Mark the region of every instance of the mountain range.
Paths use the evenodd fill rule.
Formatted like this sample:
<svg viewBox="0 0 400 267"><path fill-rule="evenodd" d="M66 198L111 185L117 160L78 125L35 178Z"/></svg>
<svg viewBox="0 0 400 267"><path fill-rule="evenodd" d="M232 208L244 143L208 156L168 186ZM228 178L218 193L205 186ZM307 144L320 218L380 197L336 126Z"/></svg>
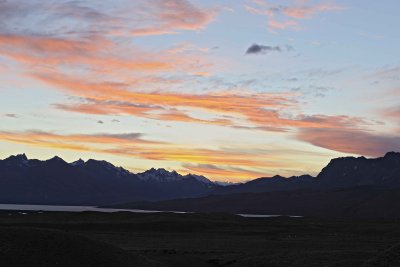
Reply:
<svg viewBox="0 0 400 267"><path fill-rule="evenodd" d="M397 210L397 203L400 203L400 153L388 152L384 157L369 159L362 157L347 157L332 159L315 178L309 175L295 176L286 178L278 175L271 177L263 177L244 183L223 186L202 176L193 174L181 175L175 171L170 172L164 169L150 169L144 172L135 174L121 167L117 167L108 162L91 159L87 161L79 160L70 164L58 157L43 161L27 158L25 154L12 156L0 161L0 203L68 205L97 205L148 209L217 212L284 214L316 216L366 216L375 214L378 209L382 216L392 216Z"/></svg>
<svg viewBox="0 0 400 267"><path fill-rule="evenodd" d="M173 210L197 212L219 212L236 213L303 216L349 218L400 218L400 153L390 152L383 157L374 159L348 157L334 159L314 178L307 175L285 178L278 176L270 178L259 178L241 185L236 185L216 189L212 195L198 198L169 200L156 202L141 202L127 203L117 207L128 208L162 210Z"/></svg>
<svg viewBox="0 0 400 267"><path fill-rule="evenodd" d="M106 161L100 161L91 159L87 161L79 160L75 162L69 163L58 157L54 157L48 160L42 161L34 159L28 159L24 153L19 155L12 156L0 161L0 203L29 204L85 205L99 205L139 200L162 200L176 198L193 197L207 195L216 185L203 176L189 174L184 176L174 171L170 172L164 169L151 169L142 173L134 174L121 167L117 167Z"/></svg>

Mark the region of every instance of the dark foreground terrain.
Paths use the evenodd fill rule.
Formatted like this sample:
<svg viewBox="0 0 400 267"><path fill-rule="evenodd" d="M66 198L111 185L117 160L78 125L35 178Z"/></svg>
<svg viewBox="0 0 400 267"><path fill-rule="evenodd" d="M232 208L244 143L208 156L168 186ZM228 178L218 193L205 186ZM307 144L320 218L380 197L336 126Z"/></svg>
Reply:
<svg viewBox="0 0 400 267"><path fill-rule="evenodd" d="M400 266L400 220L343 220L281 217L277 218L243 218L238 216L221 214L148 214L116 213L112 214L87 212L83 213L48 212L42 213L33 212L25 214L21 212L5 212L0 212L0 258L1 266L192 266L351 266Z"/></svg>

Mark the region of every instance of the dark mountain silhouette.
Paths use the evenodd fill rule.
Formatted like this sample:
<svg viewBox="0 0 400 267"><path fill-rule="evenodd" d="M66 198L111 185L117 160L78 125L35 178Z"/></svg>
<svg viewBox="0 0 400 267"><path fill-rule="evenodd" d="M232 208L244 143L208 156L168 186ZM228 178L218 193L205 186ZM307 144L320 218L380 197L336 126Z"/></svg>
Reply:
<svg viewBox="0 0 400 267"><path fill-rule="evenodd" d="M229 194L246 193L250 192L255 193L265 192L293 190L307 188L312 186L315 182L315 178L309 175L294 176L287 178L278 175L271 177L265 177L256 179L243 184L232 185L223 187L216 187L212 194Z"/></svg>
<svg viewBox="0 0 400 267"><path fill-rule="evenodd" d="M278 176L270 178L260 178L241 185L214 189L219 194L198 198L173 200L157 202L139 202L120 205L120 207L131 208L188 211L268 214L333 217L376 218L400 218L400 153L390 152L383 157L374 159L358 158L350 157L334 159L327 165L315 179L310 176L291 177L286 179Z"/></svg>
<svg viewBox="0 0 400 267"><path fill-rule="evenodd" d="M243 184L215 188L214 194L256 193L278 191L287 191L305 189L318 189L345 188L361 186L372 186L387 187L391 188L396 187L400 187L400 153L393 152L389 152L383 157L372 159L368 159L364 157L347 157L332 159L328 165L322 169L316 178L309 175L295 176L287 178L278 175L268 178L259 178Z"/></svg>
<svg viewBox="0 0 400 267"><path fill-rule="evenodd" d="M317 179L321 185L331 187L369 186L381 186L396 187L400 186L400 153L393 152L389 152L383 157L372 159L368 159L364 157L357 157L359 158L349 157L332 159L328 165L323 169L317 177Z"/></svg>
<svg viewBox="0 0 400 267"><path fill-rule="evenodd" d="M194 175L183 176L173 172L157 170L153 169L138 175L132 173L120 167L117 167L106 161L89 160L85 162L81 160L72 163L68 163L58 157L44 161L28 159L24 153L0 161L0 203L84 205L99 205L139 200L158 200L187 197L196 197L205 195L211 191L215 185L204 177L200 178ZM155 176L158 180L146 179Z"/></svg>
<svg viewBox="0 0 400 267"><path fill-rule="evenodd" d="M261 178L241 184L222 186L212 182L203 176L190 174L181 175L174 171L170 172L164 169L151 169L141 173L135 174L105 161L91 160L86 161L80 160L69 163L58 157L44 161L28 159L24 154L10 157L0 161L0 203L86 205L111 205L117 203L133 203L122 207L195 211L203 211L292 214L317 216L327 214L338 216L354 214L367 214L369 209L382 209L382 213L394 208L390 203L397 201L397 194L400 188L400 153L390 152L383 157L372 159L349 157L333 159L315 178L309 175L295 176L287 178L276 176L269 178ZM142 201L162 201L157 203L147 203ZM164 202L173 199L185 199Z"/></svg>

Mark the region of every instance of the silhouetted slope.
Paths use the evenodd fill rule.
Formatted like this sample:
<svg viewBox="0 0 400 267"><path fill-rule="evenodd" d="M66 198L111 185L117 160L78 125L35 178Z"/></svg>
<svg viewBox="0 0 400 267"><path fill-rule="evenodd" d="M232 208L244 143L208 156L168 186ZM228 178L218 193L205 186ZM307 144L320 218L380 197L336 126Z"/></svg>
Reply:
<svg viewBox="0 0 400 267"><path fill-rule="evenodd" d="M58 231L23 228L5 228L0 230L0 262L3 267L33 266L50 267L58 266L61 267L111 267L146 266L155 266L144 257L123 251L123 250L105 243L91 240L87 238Z"/></svg>
<svg viewBox="0 0 400 267"><path fill-rule="evenodd" d="M294 176L287 178L277 175L278 176L270 177L260 178L241 184L227 186L223 187L219 187L211 193L216 194L224 194L247 193L251 192L255 193L277 191L296 190L310 187L315 183L315 178L309 175Z"/></svg>
<svg viewBox="0 0 400 267"><path fill-rule="evenodd" d="M335 187L339 187L362 186L366 185L396 187L400 187L400 153L390 152L383 157L372 159L368 159L364 157L357 157L359 158L349 157L332 159L328 165L321 171L317 178L320 184L324 186Z"/></svg>
<svg viewBox="0 0 400 267"><path fill-rule="evenodd" d="M286 191L304 189L322 189L350 187L365 186L394 187L400 187L400 153L390 152L383 157L372 159L368 159L364 157L348 157L332 159L328 165L324 168L316 178L309 175L295 176L287 178L278 175L270 178L259 178L246 183L217 188L211 193L216 194L256 193L278 191Z"/></svg>
<svg viewBox="0 0 400 267"><path fill-rule="evenodd" d="M368 263L362 266L366 267L393 267L400 266L400 245L396 245L380 253L373 258L366 262Z"/></svg>
<svg viewBox="0 0 400 267"><path fill-rule="evenodd" d="M254 193L223 195L215 195L206 197L191 199L181 199L157 202L146 202L130 203L117 206L124 208L142 209L165 210L200 212L217 212L280 215L292 215L326 217L383 218L400 218L400 188L392 189L372 187L357 187L355 188L342 188L326 190L311 190L281 191L262 193Z"/></svg>

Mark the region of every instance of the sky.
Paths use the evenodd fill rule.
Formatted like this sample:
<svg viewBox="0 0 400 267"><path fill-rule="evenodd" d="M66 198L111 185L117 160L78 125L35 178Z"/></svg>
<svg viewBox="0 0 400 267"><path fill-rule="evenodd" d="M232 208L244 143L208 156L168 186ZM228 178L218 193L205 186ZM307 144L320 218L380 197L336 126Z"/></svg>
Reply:
<svg viewBox="0 0 400 267"><path fill-rule="evenodd" d="M390 151L400 151L400 33L399 0L349 0L293 0L283 1L261 0L151 0L76 1L48 0L0 0L0 159L13 154L26 153L29 158L47 159L57 155L68 161L92 158L106 160L135 172L140 172L153 167L203 175L212 180L235 182L276 175L289 176L307 173L315 175L333 158L347 156L379 157Z"/></svg>

